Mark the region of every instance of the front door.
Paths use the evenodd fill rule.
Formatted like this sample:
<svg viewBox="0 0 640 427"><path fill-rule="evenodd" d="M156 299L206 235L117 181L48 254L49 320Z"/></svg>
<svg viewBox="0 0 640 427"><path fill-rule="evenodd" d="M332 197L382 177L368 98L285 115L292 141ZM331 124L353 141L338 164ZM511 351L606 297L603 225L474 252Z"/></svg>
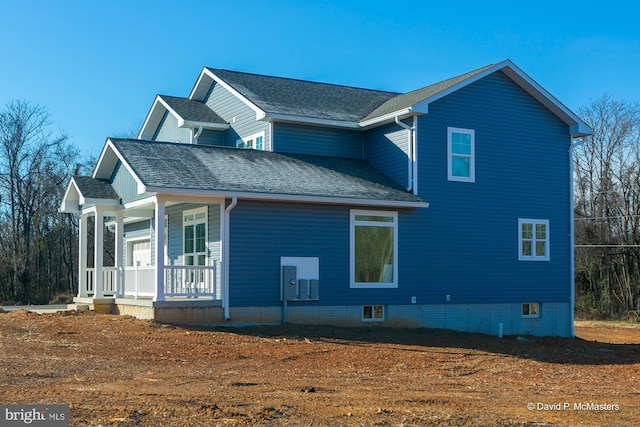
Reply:
<svg viewBox="0 0 640 427"><path fill-rule="evenodd" d="M184 253L184 265L189 266L202 267L206 266L207 252L207 207L200 209L185 211L183 217ZM187 279L191 286L197 288L204 280L204 273L203 269L194 268L189 270Z"/></svg>

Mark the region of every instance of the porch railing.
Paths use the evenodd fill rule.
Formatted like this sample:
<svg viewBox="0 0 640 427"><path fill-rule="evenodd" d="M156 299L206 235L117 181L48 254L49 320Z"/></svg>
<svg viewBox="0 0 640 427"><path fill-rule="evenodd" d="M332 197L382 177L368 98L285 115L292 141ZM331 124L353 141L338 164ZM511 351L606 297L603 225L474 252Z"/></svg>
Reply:
<svg viewBox="0 0 640 427"><path fill-rule="evenodd" d="M206 297L219 300L220 294L217 282L217 267L215 263L211 266L164 266L164 297ZM117 283L118 269L114 267L102 267L103 296L113 296L156 297L155 283L155 266L123 267L123 282L118 289ZM88 295L95 294L95 268L87 268L84 288L84 293Z"/></svg>

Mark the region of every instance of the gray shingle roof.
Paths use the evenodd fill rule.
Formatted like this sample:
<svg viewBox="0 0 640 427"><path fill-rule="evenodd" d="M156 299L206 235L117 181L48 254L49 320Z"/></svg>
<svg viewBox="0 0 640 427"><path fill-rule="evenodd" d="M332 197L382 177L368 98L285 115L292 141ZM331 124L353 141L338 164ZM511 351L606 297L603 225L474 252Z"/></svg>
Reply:
<svg viewBox="0 0 640 427"><path fill-rule="evenodd" d="M219 69L207 68L214 74L223 80L265 112L270 113L333 120L357 122L386 101L398 95L398 93L306 81L287 78L275 77L245 73Z"/></svg>
<svg viewBox="0 0 640 427"><path fill-rule="evenodd" d="M362 160L319 156L286 154L235 148L121 139L110 139L115 147L146 186L156 188L200 190L277 195L307 196L405 202L424 202L420 198L408 192L401 186Z"/></svg>
<svg viewBox="0 0 640 427"><path fill-rule="evenodd" d="M368 120L405 109L452 87L476 75L493 66L492 64L447 80L407 93L399 95L388 100L368 114L363 120Z"/></svg>
<svg viewBox="0 0 640 427"><path fill-rule="evenodd" d="M72 178L84 198L91 199L100 199L119 200L120 198L111 185L106 180L96 179L89 176L74 175Z"/></svg>
<svg viewBox="0 0 640 427"><path fill-rule="evenodd" d="M162 95L158 96L163 100L184 120L197 122L221 124L226 124L227 122L223 119L204 103L200 101L184 98Z"/></svg>

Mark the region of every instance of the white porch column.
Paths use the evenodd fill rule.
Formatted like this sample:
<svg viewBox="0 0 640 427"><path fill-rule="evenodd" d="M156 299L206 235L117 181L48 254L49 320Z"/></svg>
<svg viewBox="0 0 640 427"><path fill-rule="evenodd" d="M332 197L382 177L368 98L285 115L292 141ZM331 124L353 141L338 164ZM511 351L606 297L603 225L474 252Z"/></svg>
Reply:
<svg viewBox="0 0 640 427"><path fill-rule="evenodd" d="M125 292L124 285L125 287L124 278L124 260L123 256L124 248L124 211L117 211L115 217L115 247L116 287L116 296L123 297Z"/></svg>
<svg viewBox="0 0 640 427"><path fill-rule="evenodd" d="M103 290L103 258L104 244L103 246L104 238L104 219L103 214L97 207L95 210L95 224L94 231L95 235L94 240L94 299L99 299L104 297Z"/></svg>
<svg viewBox="0 0 640 427"><path fill-rule="evenodd" d="M87 279L86 275L87 263L87 246L88 242L87 235L87 228L88 216L85 214L80 214L79 219L79 227L78 268L78 297L87 297Z"/></svg>
<svg viewBox="0 0 640 427"><path fill-rule="evenodd" d="M165 224L164 220L165 216L165 201L158 198L155 205L155 253L155 263L156 267L155 274L155 292L154 301L165 301L164 292L165 272L164 263L165 259L164 248L164 228Z"/></svg>

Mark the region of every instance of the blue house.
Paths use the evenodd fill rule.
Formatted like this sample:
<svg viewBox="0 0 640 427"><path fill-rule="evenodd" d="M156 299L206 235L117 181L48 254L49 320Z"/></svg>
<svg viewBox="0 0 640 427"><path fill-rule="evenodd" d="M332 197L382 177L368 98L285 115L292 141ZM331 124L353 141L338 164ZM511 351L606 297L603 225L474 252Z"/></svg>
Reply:
<svg viewBox="0 0 640 427"><path fill-rule="evenodd" d="M60 210L79 215L79 291L76 301L89 303L99 310L182 324L263 324L279 322L445 328L470 332L567 336L573 335L572 139L592 133L585 123L508 59L408 93L396 93L230 71L204 67L187 98L157 95L136 139L107 139L92 175L71 178ZM105 233L115 233L115 266L104 266L102 246ZM88 253L89 232L93 233L96 250Z"/></svg>

